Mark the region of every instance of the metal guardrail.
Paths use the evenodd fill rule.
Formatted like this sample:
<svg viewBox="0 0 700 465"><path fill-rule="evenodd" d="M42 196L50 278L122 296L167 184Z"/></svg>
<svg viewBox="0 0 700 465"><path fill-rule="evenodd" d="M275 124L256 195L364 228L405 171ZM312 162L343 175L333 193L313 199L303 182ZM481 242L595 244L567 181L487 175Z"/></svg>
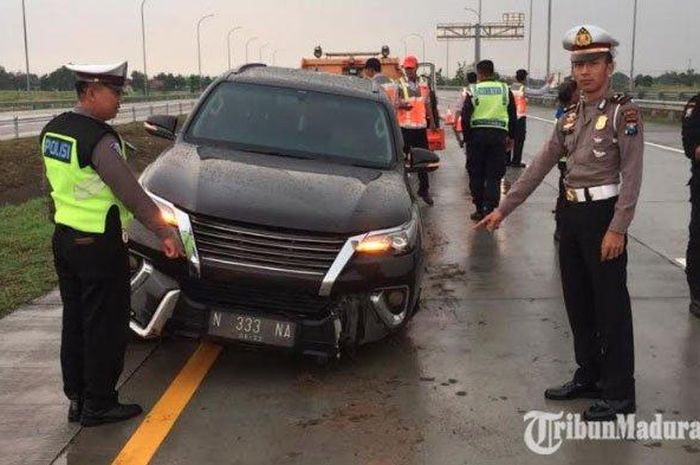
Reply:
<svg viewBox="0 0 700 465"><path fill-rule="evenodd" d="M700 91L700 89L684 91L656 91L638 90L626 93L630 95L638 102L642 101L649 102L686 102ZM438 90L461 90L463 86L437 86Z"/></svg>
<svg viewBox="0 0 700 465"><path fill-rule="evenodd" d="M686 103L687 102L681 101L651 100L638 99L634 98L634 103L638 105L642 110L646 114L653 117L664 117L670 121L675 121L681 119ZM531 103L554 107L556 104L556 96L552 95L547 95L543 96L532 96L528 98Z"/></svg>
<svg viewBox="0 0 700 465"><path fill-rule="evenodd" d="M0 111L6 112L13 111L29 111L45 109L58 108L70 106L75 103L75 99L70 98L68 99L55 99L31 101L0 101ZM171 95L167 94L147 97L135 95L130 95L126 96L122 99L122 103L129 103L152 102L171 100L177 100L181 99L186 100L197 98L200 94L182 93L174 93Z"/></svg>
<svg viewBox="0 0 700 465"><path fill-rule="evenodd" d="M181 115L189 113L194 107L196 99L174 102L143 104L134 104L128 107L122 108L114 119L108 122L111 124L122 124L139 121L143 121L152 115L157 114ZM48 123L57 114L46 114L37 116L16 116L9 118L0 119L0 139L8 139L33 136L39 134L44 125Z"/></svg>

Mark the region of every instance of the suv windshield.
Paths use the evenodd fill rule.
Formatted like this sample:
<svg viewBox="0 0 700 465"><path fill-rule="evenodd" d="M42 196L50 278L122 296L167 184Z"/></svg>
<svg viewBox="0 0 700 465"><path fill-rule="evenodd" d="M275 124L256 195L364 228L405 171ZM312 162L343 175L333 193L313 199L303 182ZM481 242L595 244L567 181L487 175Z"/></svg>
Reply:
<svg viewBox="0 0 700 465"><path fill-rule="evenodd" d="M285 156L320 159L371 167L389 167L393 160L393 148L389 121L383 107L376 101L318 92L242 83L223 82L213 90L189 127L185 140L199 143L222 144L236 149Z"/></svg>

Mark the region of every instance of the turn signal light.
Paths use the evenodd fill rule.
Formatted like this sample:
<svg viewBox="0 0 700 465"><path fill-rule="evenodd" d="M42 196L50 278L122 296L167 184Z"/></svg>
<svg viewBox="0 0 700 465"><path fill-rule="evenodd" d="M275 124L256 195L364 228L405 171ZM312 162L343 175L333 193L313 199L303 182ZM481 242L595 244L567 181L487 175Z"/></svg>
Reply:
<svg viewBox="0 0 700 465"><path fill-rule="evenodd" d="M355 251L362 253L382 253L391 250L391 244L390 240L386 237L379 237L375 238L369 238L364 240L360 242L355 245Z"/></svg>
<svg viewBox="0 0 700 465"><path fill-rule="evenodd" d="M172 226L178 226L178 221L176 216L174 212L169 209L161 208L160 207L161 212L161 216L166 223Z"/></svg>

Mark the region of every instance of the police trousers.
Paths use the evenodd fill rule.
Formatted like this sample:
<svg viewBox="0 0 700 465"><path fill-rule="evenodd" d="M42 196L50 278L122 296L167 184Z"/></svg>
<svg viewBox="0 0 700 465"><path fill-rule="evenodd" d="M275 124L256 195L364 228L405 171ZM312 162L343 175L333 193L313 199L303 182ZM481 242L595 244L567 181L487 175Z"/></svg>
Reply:
<svg viewBox="0 0 700 465"><path fill-rule="evenodd" d="M700 176L694 174L690 182L690 191L691 213L689 227L689 237L686 254L686 271L687 281L689 286L691 298L696 301L700 301Z"/></svg>
<svg viewBox="0 0 700 465"><path fill-rule="evenodd" d="M469 186L473 202L477 210L487 214L497 207L500 201L500 195L501 181L506 171L506 155L505 144L507 133L499 129L486 129L478 128L470 131L466 149L468 154L467 159L467 169L469 176Z"/></svg>
<svg viewBox="0 0 700 465"><path fill-rule="evenodd" d="M401 128L404 145L404 153L405 153L412 148L422 148L428 150L429 148L426 129L417 129ZM429 174L423 171L418 172L419 188L418 194L421 195L429 192L430 185L429 182Z"/></svg>
<svg viewBox="0 0 700 465"><path fill-rule="evenodd" d="M116 384L122 371L128 336L130 297L129 269L126 247L122 239L121 228L112 227L104 234L84 233L60 224L55 227L53 238L54 260L63 307L61 345L61 362L64 390L67 397L72 400L83 399L87 407L96 410L111 407L117 400Z"/></svg>
<svg viewBox="0 0 700 465"><path fill-rule="evenodd" d="M526 117L522 117L517 119L514 126L513 143L512 151L507 155L507 163L516 165L521 163L525 140L526 140Z"/></svg>
<svg viewBox="0 0 700 465"><path fill-rule="evenodd" d="M612 260L601 262L601 244L613 216L617 197L605 200L577 203L566 202L562 207L559 216L560 239L559 252L561 279L565 304L572 332L576 362L578 366L574 379L583 384L599 383L605 399L635 399L633 328L630 299L627 287L627 255L626 244L623 254Z"/></svg>

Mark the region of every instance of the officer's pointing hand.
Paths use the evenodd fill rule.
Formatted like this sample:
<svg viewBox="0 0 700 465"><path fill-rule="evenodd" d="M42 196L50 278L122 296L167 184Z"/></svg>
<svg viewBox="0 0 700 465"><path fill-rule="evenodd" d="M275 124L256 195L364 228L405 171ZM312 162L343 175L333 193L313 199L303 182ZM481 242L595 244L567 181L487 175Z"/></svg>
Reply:
<svg viewBox="0 0 700 465"><path fill-rule="evenodd" d="M625 239L625 235L614 231L608 230L603 239L601 247L601 261L605 261L614 259L620 256L624 252Z"/></svg>
<svg viewBox="0 0 700 465"><path fill-rule="evenodd" d="M497 210L495 210L489 214L482 220L473 227L474 231L484 226L490 233L499 228L504 218L502 214Z"/></svg>

